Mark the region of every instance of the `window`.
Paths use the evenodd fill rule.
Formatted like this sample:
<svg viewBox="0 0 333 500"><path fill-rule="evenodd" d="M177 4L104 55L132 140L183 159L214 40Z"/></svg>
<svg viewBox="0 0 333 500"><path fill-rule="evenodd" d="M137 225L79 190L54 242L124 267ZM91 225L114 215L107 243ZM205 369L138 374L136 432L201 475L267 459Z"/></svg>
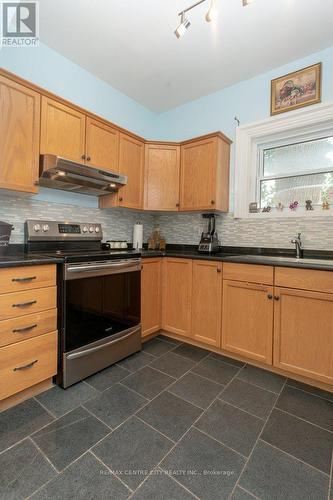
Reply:
<svg viewBox="0 0 333 500"><path fill-rule="evenodd" d="M286 207L294 201L298 201L299 207L306 207L306 200L311 200L314 207L322 205L323 201L332 201L333 193L333 136L273 147L260 147L259 165L260 171L258 179L258 204L261 208L269 206L277 207L279 203Z"/></svg>

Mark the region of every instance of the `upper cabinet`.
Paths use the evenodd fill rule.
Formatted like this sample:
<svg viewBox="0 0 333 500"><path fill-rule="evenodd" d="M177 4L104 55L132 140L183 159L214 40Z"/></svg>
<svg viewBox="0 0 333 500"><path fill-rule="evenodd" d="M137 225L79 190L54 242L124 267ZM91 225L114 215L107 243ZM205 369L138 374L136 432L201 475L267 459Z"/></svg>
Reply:
<svg viewBox="0 0 333 500"><path fill-rule="evenodd" d="M1 160L0 167L0 188L26 192L36 193L37 191L35 184L38 178L39 154L40 110L40 95L26 87L4 77L0 76L0 156Z"/></svg>
<svg viewBox="0 0 333 500"><path fill-rule="evenodd" d="M229 172L230 150L230 142L226 137L219 133L201 139L189 141L185 143L181 146L181 166L180 189L180 209L184 211L199 210L219 210L224 212L228 212L229 200Z"/></svg>
<svg viewBox="0 0 333 500"><path fill-rule="evenodd" d="M148 210L175 211L179 210L179 189L180 167L180 145L156 144L146 144L145 172L145 199L144 208Z"/></svg>
<svg viewBox="0 0 333 500"><path fill-rule="evenodd" d="M104 123L93 119L87 116L86 121L86 152L85 159L87 164L90 165L99 167L103 169L118 172L119 137L119 130Z"/></svg>
<svg viewBox="0 0 333 500"><path fill-rule="evenodd" d="M79 112L75 109L65 105L55 100L42 96L41 129L41 137L40 154L53 154L78 162L84 163L85 155L85 123L86 119L85 115Z"/></svg>

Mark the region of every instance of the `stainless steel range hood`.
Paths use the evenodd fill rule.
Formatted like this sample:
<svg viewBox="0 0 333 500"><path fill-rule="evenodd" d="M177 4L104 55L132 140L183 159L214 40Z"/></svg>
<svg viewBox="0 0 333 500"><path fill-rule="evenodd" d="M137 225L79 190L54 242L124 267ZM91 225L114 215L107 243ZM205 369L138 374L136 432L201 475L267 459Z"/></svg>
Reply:
<svg viewBox="0 0 333 500"><path fill-rule="evenodd" d="M120 187L127 184L127 177L107 170L104 170L91 166L84 165L55 155L46 154L41 156L40 161L40 176L37 184L41 186L83 194L98 196L117 192Z"/></svg>

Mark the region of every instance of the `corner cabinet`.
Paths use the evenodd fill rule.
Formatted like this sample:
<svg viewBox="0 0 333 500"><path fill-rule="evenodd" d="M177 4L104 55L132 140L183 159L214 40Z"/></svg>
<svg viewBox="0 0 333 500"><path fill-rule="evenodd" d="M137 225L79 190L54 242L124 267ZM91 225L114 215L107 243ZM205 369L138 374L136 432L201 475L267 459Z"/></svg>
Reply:
<svg viewBox="0 0 333 500"><path fill-rule="evenodd" d="M158 331L161 327L161 267L162 265L161 258L148 258L142 260L141 285L141 314L142 338Z"/></svg>
<svg viewBox="0 0 333 500"><path fill-rule="evenodd" d="M201 139L196 139L183 143L181 147L181 165L180 188L180 210L186 211L197 210L216 210L227 212L229 205L229 175L230 153L230 142L221 132Z"/></svg>
<svg viewBox="0 0 333 500"><path fill-rule="evenodd" d="M148 210L173 211L178 211L179 207L179 189L180 167L180 145L155 144L146 144L145 157L145 199L144 208Z"/></svg>
<svg viewBox="0 0 333 500"><path fill-rule="evenodd" d="M167 258L163 258L162 267L162 328L166 330L185 337L191 337L191 310L192 288L192 260L188 259Z"/></svg>
<svg viewBox="0 0 333 500"><path fill-rule="evenodd" d="M55 100L42 95L41 128L41 135L40 154L51 154L58 155L77 162L85 163L85 124L86 118L84 114Z"/></svg>
<svg viewBox="0 0 333 500"><path fill-rule="evenodd" d="M200 342L217 347L220 345L221 321L222 297L222 263L205 260L193 260L192 306L192 325L191 332L194 339Z"/></svg>
<svg viewBox="0 0 333 500"><path fill-rule="evenodd" d="M36 92L7 78L0 76L0 155L1 159L0 176L0 188L31 193L37 193L37 188L35 183L38 179L39 161L40 108L40 95Z"/></svg>

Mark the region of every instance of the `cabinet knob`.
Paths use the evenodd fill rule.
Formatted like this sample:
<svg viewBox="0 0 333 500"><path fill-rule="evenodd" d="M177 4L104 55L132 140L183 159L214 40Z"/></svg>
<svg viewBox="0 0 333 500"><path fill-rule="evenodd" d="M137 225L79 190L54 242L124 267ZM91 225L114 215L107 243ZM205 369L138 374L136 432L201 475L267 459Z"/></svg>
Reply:
<svg viewBox="0 0 333 500"><path fill-rule="evenodd" d="M119 202L122 202L123 200L123 198L121 197L119 197Z"/></svg>
<svg viewBox="0 0 333 500"><path fill-rule="evenodd" d="M178 203L176 203L176 207L179 207L181 205Z"/></svg>
<svg viewBox="0 0 333 500"><path fill-rule="evenodd" d="M267 297L269 300L273 299L273 295L272 294L268 294Z"/></svg>
<svg viewBox="0 0 333 500"><path fill-rule="evenodd" d="M86 158L85 154L84 153L81 157L82 160L85 160Z"/></svg>
<svg viewBox="0 0 333 500"><path fill-rule="evenodd" d="M89 161L91 160L91 157L89 156L87 156L86 160Z"/></svg>
<svg viewBox="0 0 333 500"><path fill-rule="evenodd" d="M278 296L274 296L274 298L276 301L280 300L280 297Z"/></svg>
<svg viewBox="0 0 333 500"><path fill-rule="evenodd" d="M215 201L213 200L211 200L211 204L214 205L215 203Z"/></svg>
<svg viewBox="0 0 333 500"><path fill-rule="evenodd" d="M217 268L217 273L221 273L223 271L219 268Z"/></svg>

